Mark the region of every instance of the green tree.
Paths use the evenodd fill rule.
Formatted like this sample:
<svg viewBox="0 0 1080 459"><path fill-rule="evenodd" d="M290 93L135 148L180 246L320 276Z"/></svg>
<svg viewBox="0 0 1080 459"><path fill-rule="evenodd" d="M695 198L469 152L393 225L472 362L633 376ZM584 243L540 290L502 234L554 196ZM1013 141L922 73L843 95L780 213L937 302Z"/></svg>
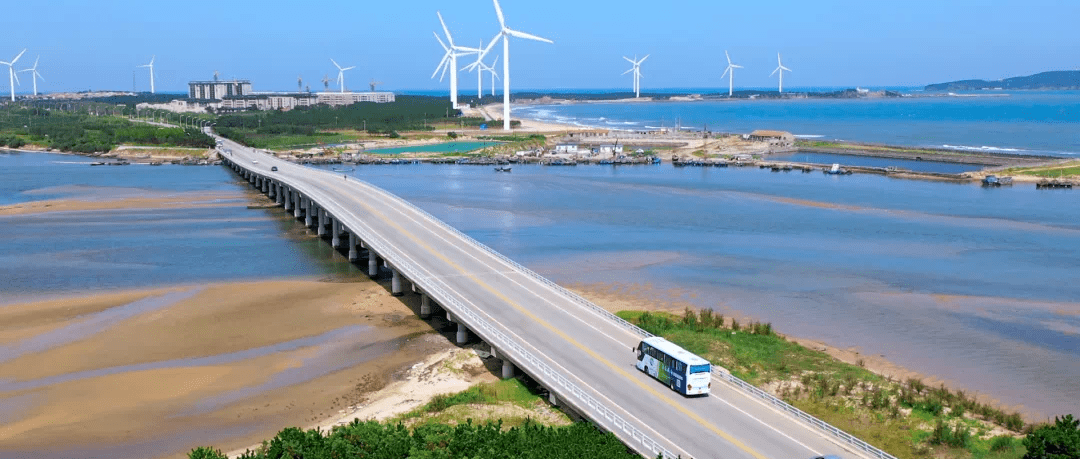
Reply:
<svg viewBox="0 0 1080 459"><path fill-rule="evenodd" d="M1071 414L1059 418L1055 416L1055 423L1051 425L1044 425L1034 430L1022 442L1027 450L1024 459L1075 459L1080 458L1080 420L1074 419Z"/></svg>

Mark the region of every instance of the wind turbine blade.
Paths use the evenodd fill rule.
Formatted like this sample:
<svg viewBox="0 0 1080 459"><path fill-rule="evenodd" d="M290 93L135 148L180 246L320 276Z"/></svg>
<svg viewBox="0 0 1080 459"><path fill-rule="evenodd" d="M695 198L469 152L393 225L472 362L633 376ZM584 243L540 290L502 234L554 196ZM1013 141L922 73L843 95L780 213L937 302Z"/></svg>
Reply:
<svg viewBox="0 0 1080 459"><path fill-rule="evenodd" d="M554 44L555 43L551 40L522 32L510 29L506 29L506 32L513 36L520 38L533 40L538 41Z"/></svg>
<svg viewBox="0 0 1080 459"><path fill-rule="evenodd" d="M636 65L637 63L633 60L624 56L623 55L623 59L631 63L632 64Z"/></svg>
<svg viewBox="0 0 1080 459"><path fill-rule="evenodd" d="M500 27L504 29L506 28L505 23L504 16L500 6L498 0L493 0L497 16L500 23Z"/></svg>
<svg viewBox="0 0 1080 459"><path fill-rule="evenodd" d="M439 73L442 68L446 63L450 57L450 55L448 51L443 57L439 64L433 73L431 77L432 78L433 78Z"/></svg>
<svg viewBox="0 0 1080 459"><path fill-rule="evenodd" d="M769 75L770 77L774 75L779 71L781 71L782 67L778 67Z"/></svg>
<svg viewBox="0 0 1080 459"><path fill-rule="evenodd" d="M481 54L480 60L482 59L487 55L502 36L500 31L489 43L484 49Z"/></svg>
<svg viewBox="0 0 1080 459"><path fill-rule="evenodd" d="M625 72L624 71L622 75L625 75L634 71L635 69L633 68L631 69L630 69Z"/></svg>
<svg viewBox="0 0 1080 459"><path fill-rule="evenodd" d="M790 71L788 72L792 71L792 70L786 67L782 66L780 66L780 70L781 69L785 71Z"/></svg>
<svg viewBox="0 0 1080 459"><path fill-rule="evenodd" d="M437 33L433 31L433 34L439 43L445 51L450 52L450 48L445 44L437 34Z"/></svg>
<svg viewBox="0 0 1080 459"><path fill-rule="evenodd" d="M19 79L17 75L17 72L10 73L13 77L16 84L21 85L21 81Z"/></svg>
<svg viewBox="0 0 1080 459"><path fill-rule="evenodd" d="M342 67L331 58L331 62L340 70L341 68Z"/></svg>
<svg viewBox="0 0 1080 459"><path fill-rule="evenodd" d="M725 50L725 54L727 61L730 67L731 64L731 61L730 56L727 50Z"/></svg>
<svg viewBox="0 0 1080 459"><path fill-rule="evenodd" d="M156 58L156 55L154 55L151 60L149 64L147 65L152 67L154 62Z"/></svg>
<svg viewBox="0 0 1080 459"><path fill-rule="evenodd" d="M497 56L493 62L492 66L498 65L497 64L500 56Z"/></svg>
<svg viewBox="0 0 1080 459"><path fill-rule="evenodd" d="M743 67L738 65L732 64L731 64L730 68L743 68Z"/></svg>
<svg viewBox="0 0 1080 459"><path fill-rule="evenodd" d="M731 69L730 65L728 68L726 68L724 72L721 76L721 78L725 77Z"/></svg>
<svg viewBox="0 0 1080 459"><path fill-rule="evenodd" d="M26 49L24 49L11 61L10 65L14 65L21 57L26 51Z"/></svg>
<svg viewBox="0 0 1080 459"><path fill-rule="evenodd" d="M451 47L453 47L453 41L452 36L447 27L441 15L441 12L437 11L437 14L439 18L440 22L449 42Z"/></svg>
<svg viewBox="0 0 1080 459"><path fill-rule="evenodd" d="M781 58L781 56L779 52L778 54L778 65L782 67Z"/></svg>
<svg viewBox="0 0 1080 459"><path fill-rule="evenodd" d="M645 61L652 54L648 55L647 55L641 59L641 60L637 62L637 65L639 65Z"/></svg>
<svg viewBox="0 0 1080 459"><path fill-rule="evenodd" d="M352 66L345 68L341 69L342 72L356 68L356 66Z"/></svg>
<svg viewBox="0 0 1080 459"><path fill-rule="evenodd" d="M35 70L33 75L34 75L38 78L43 81L45 81L45 80L42 75Z"/></svg>
<svg viewBox="0 0 1080 459"><path fill-rule="evenodd" d="M443 66L442 74L440 76L440 82L442 81L446 74L448 69L450 68L453 62L453 60L448 60L446 64L446 65Z"/></svg>

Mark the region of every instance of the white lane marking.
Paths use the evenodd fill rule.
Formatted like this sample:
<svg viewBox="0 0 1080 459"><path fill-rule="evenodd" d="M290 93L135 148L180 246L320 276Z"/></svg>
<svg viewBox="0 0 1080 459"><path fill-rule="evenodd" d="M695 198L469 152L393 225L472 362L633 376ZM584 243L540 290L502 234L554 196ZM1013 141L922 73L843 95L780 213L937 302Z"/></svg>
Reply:
<svg viewBox="0 0 1080 459"><path fill-rule="evenodd" d="M425 230L432 235L482 265L490 266L490 264L478 258L462 247L451 242L430 227L419 221L411 215L414 211L407 214L397 206L390 205L388 208L417 225L420 228ZM615 323L611 322L611 319L601 314L592 308L575 301L564 292L549 285L542 282L537 282L546 290L584 310L595 316L603 319L628 335L636 339L636 335ZM758 422L817 455L821 455L819 452L786 434L775 427L752 415L722 398L710 392L711 396L716 398L724 403ZM575 314L571 314L565 309L559 306L549 302L548 304L554 307L560 311L574 318L616 343L623 344L621 341L604 332ZM474 247L469 244L463 244L467 247L477 249L508 268L514 273L522 276L531 279L533 278L513 265L498 257L494 256L480 248ZM362 181L354 181L349 185L359 185L368 196L375 195L382 195L373 197L389 198L391 197L372 189L370 185ZM541 295L500 271L494 271L489 274L503 274L505 278L529 293L541 299ZM777 413L782 415L786 418L791 419L788 415L754 397L744 394L740 391L740 395L750 398ZM475 309L508 331L511 330L504 326L470 301L466 300ZM440 283L463 299L467 297L454 289L440 279ZM343 190L335 185L330 185L333 189L344 196L348 196L347 190ZM420 266L411 257L399 252L399 254L408 259L416 266ZM797 421L797 424L802 425L812 432L819 435L820 433L811 429L803 423ZM363 223L363 219L347 210L355 218ZM522 342L529 343L522 339L515 333L510 332ZM574 378L580 381L595 392L597 392L574 375ZM430 218L421 213L419 215L430 222ZM364 223L373 234L378 234L365 223ZM528 344L530 348L539 352L534 346ZM430 270L428 279L434 279L439 277L431 277ZM616 406L610 399L603 397L606 400ZM443 277L455 277L463 275L455 275L453 276L440 276ZM619 407L623 412L629 414L626 410ZM441 225L435 224L436 229ZM307 170L301 166L296 167ZM556 364L561 369L566 370L562 367ZM464 273L465 277L470 273ZM567 372L569 375L574 373ZM669 444L674 444L669 441L668 439Z"/></svg>
<svg viewBox="0 0 1080 459"><path fill-rule="evenodd" d="M653 433L654 436L664 441L689 457L694 457L677 444L655 430L647 423L638 418L619 405L614 402L588 384L574 373L568 370L553 359L548 359L552 365L568 375L599 398L607 402L609 406L617 407L629 419ZM464 302L471 306L474 311L484 316L499 327L539 355L546 355L528 341L522 338L510 328L504 325L470 300L467 295L462 294L445 282L439 279L439 283L446 289L456 295ZM438 279L433 273L407 254L399 250L397 254L409 261L416 268L427 272L427 278ZM372 234L379 234L358 215L346 206L342 206L348 214L356 220ZM360 201L347 193L343 193L343 197L359 204ZM341 193L340 188L334 191ZM332 184L331 188L338 188Z"/></svg>
<svg viewBox="0 0 1080 459"><path fill-rule="evenodd" d="M822 455L818 451L806 445L769 424L725 400L714 393L710 392L710 396L715 398L747 416L755 420L759 423L769 428L779 434L819 456Z"/></svg>

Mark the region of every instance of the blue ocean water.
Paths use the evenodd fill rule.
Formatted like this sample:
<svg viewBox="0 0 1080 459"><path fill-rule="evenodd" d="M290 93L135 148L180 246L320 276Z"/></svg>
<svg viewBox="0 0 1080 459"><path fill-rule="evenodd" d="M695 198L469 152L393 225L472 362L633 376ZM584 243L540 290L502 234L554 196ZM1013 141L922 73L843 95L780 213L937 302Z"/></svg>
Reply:
<svg viewBox="0 0 1080 459"><path fill-rule="evenodd" d="M1070 383L1080 378L1080 252L1080 195L1066 190L1037 190L1029 183L994 190L977 185L894 179L872 175L830 176L821 174L775 173L755 168L677 168L669 165L616 167L515 165L511 174L496 173L489 166L424 165L360 166L351 174L398 194L513 259L560 283L623 286L627 292L649 296L661 304L672 299L774 324L777 330L796 336L819 339L843 348L856 347L866 354L883 354L894 362L1026 408L1036 416L1080 412L1080 386Z"/></svg>
<svg viewBox="0 0 1080 459"><path fill-rule="evenodd" d="M708 101L631 103L619 102L521 106L514 107L515 114L520 117L612 129L636 130L681 127L718 132L746 133L756 129L786 130L804 138L851 141L983 151L1080 156L1080 91L999 92L981 91L957 96L915 93L914 97L870 99L712 100Z"/></svg>

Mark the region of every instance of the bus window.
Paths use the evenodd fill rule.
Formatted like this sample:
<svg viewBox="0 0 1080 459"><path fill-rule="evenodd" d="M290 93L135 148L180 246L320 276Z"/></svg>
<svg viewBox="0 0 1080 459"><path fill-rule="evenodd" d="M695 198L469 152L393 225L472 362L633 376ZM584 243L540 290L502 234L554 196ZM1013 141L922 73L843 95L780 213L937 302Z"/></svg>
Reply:
<svg viewBox="0 0 1080 459"><path fill-rule="evenodd" d="M690 368L690 374L701 373L706 373L710 372L710 365L692 365Z"/></svg>

